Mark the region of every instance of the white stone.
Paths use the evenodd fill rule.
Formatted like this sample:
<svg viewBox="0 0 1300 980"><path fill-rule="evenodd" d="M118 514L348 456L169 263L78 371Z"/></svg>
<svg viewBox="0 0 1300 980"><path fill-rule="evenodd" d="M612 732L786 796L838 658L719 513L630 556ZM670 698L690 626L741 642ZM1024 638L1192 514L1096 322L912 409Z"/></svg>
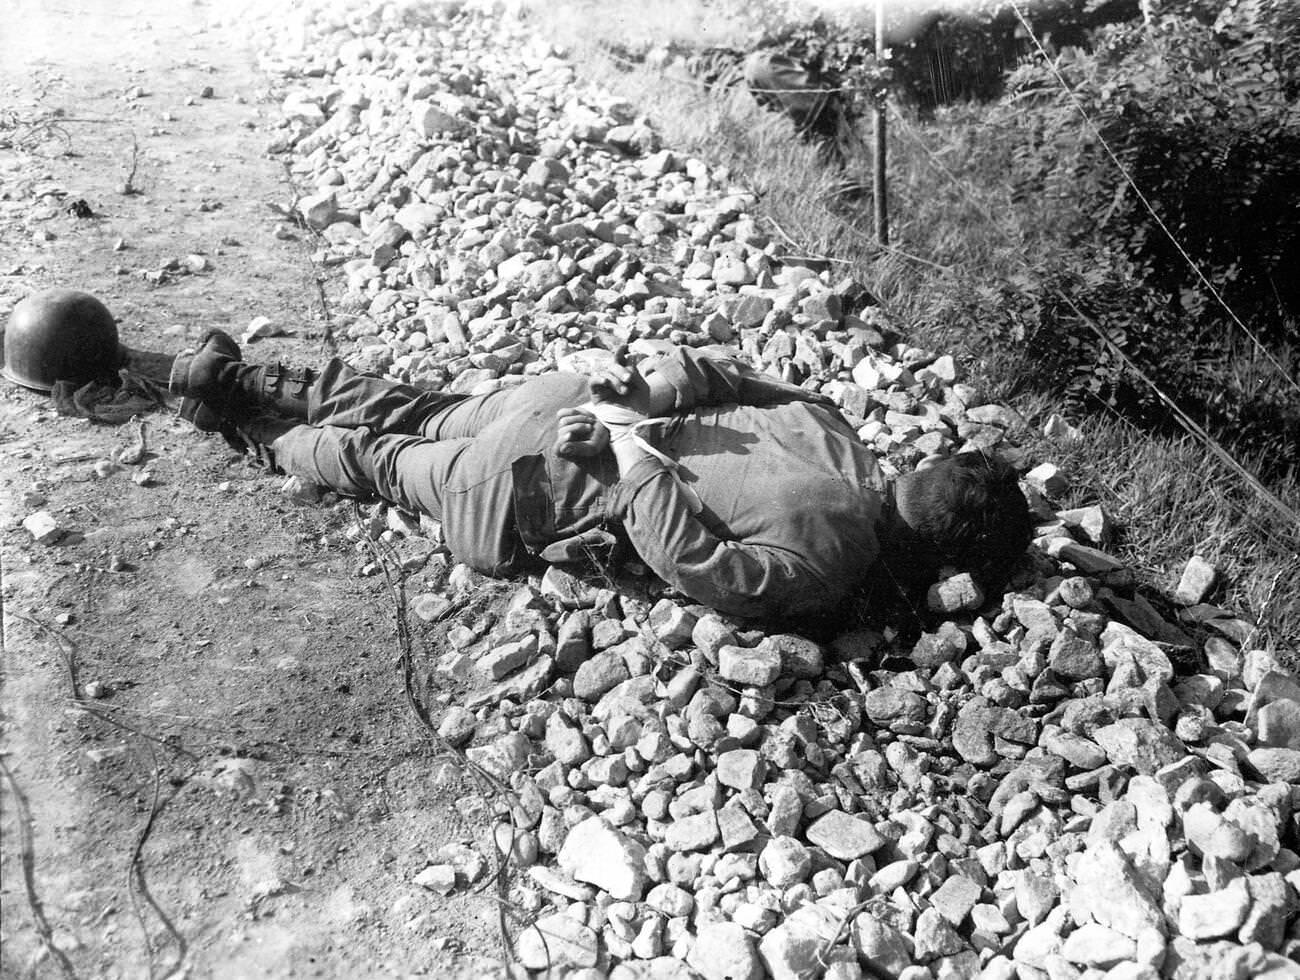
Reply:
<svg viewBox="0 0 1300 980"><path fill-rule="evenodd" d="M586 968L595 966L599 957L599 939L595 932L565 913L555 913L541 918L520 933L516 941L516 956L526 969L562 971L566 968Z"/></svg>
<svg viewBox="0 0 1300 980"><path fill-rule="evenodd" d="M414 883L425 889L446 895L455 889L456 881L456 873L454 867L447 865L433 865L426 868L414 877Z"/></svg>
<svg viewBox="0 0 1300 980"><path fill-rule="evenodd" d="M59 524L52 514L47 511L41 510L30 515L23 520L22 524L37 544L50 545L56 543L64 537L67 533Z"/></svg>
<svg viewBox="0 0 1300 980"><path fill-rule="evenodd" d="M1132 939L1097 923L1088 923L1079 927L1066 938L1061 950L1062 955L1072 963L1106 969L1120 962L1133 959L1137 950L1137 943Z"/></svg>
<svg viewBox="0 0 1300 980"><path fill-rule="evenodd" d="M873 852L885 844L885 840L872 824L840 810L831 810L812 823L807 830L807 841L820 847L833 857L845 861L852 860Z"/></svg>
<svg viewBox="0 0 1300 980"><path fill-rule="evenodd" d="M699 929L695 943L687 959L688 965L707 980L762 980L764 972L752 939L745 929L733 922L718 922L705 925Z"/></svg>
<svg viewBox="0 0 1300 980"><path fill-rule="evenodd" d="M804 905L788 915L785 921L767 933L759 942L759 953L772 980L813 980L822 974L823 966L820 956L822 947L839 935L842 916L820 905Z"/></svg>
<svg viewBox="0 0 1300 980"><path fill-rule="evenodd" d="M1199 941L1229 936L1235 933L1245 920L1250 908L1250 899L1245 879L1237 877L1221 890L1201 895L1187 895L1182 899L1178 918L1179 932L1185 937Z"/></svg>
<svg viewBox="0 0 1300 980"><path fill-rule="evenodd" d="M596 815L574 826L569 832L557 857L559 865L575 879L593 884L607 892L617 900L639 901L646 883L644 847L608 825Z"/></svg>

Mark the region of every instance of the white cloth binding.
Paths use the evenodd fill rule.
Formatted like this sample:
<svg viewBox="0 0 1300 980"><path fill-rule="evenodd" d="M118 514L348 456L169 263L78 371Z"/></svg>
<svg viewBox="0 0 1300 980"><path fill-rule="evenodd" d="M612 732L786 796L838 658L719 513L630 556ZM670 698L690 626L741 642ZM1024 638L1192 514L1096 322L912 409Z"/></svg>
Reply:
<svg viewBox="0 0 1300 980"><path fill-rule="evenodd" d="M695 491L681 479L677 462L653 446L641 435L639 430L658 419L644 417L638 412L617 403L590 401L579 407L591 414L607 428L612 444L630 440L637 448L661 462L686 497L688 508L693 515L698 515L703 509L703 505Z"/></svg>

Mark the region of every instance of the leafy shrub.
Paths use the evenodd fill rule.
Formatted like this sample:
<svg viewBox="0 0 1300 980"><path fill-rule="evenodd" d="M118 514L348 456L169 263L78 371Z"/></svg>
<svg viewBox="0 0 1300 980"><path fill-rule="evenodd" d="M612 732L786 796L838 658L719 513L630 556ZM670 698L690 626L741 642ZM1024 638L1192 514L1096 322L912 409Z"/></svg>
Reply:
<svg viewBox="0 0 1300 980"><path fill-rule="evenodd" d="M1226 443L1257 459L1271 477L1295 471L1300 428L1295 332L1300 303L1300 197L1293 174L1300 173L1300 116L1294 103L1294 50L1276 42L1299 31L1300 10L1244 0L1216 19L1166 15L1152 24L1104 30L1094 52L1070 51L1056 62L1077 98L1165 224L1268 352L1262 351L1219 305L1128 185L1054 73L1040 62L1018 69L1001 104L944 112L926 131L970 196L978 195L983 207L971 225L1004 224L1020 250L1010 261L986 247L984 263L962 262L963 239L946 231L938 257L979 277L976 286L953 285L949 296L926 315L929 329L946 329L998 371L1008 389L1051 392L1076 409L1111 409L1147 427L1172 428L1170 409L1061 298L1067 296L1182 408ZM940 229L951 222L931 209L930 223Z"/></svg>
<svg viewBox="0 0 1300 980"><path fill-rule="evenodd" d="M1058 63L1074 97L1040 60L1025 64L1011 76L1010 94L993 123L1019 130L1013 174L1022 195L1043 194L1060 209L1062 226L1073 236L1100 234L1122 244L1152 282L1195 318L1219 316L1194 272L1111 162L1103 144L1080 120L1075 98L1178 241L1238 312L1278 339L1288 318L1300 313L1300 281L1292 274L1300 258L1300 200L1295 177L1300 171L1300 112L1288 96L1284 73L1271 58L1276 48L1265 35L1238 42L1222 17L1216 28L1189 17L1167 16L1152 23L1111 28L1093 54L1077 54ZM1278 32L1300 27L1300 8L1286 21L1278 17Z"/></svg>

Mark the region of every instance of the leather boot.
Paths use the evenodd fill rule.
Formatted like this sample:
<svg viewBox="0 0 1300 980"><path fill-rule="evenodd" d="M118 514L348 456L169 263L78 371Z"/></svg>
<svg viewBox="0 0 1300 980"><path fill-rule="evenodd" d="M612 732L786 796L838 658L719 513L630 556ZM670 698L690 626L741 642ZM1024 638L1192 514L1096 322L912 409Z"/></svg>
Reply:
<svg viewBox="0 0 1300 980"><path fill-rule="evenodd" d="M197 353L190 357L177 357L173 364L169 385L170 393L183 396L179 414L204 431L220 431L222 423L237 422L258 412L270 411L305 423L308 417L308 391L317 374L309 369L290 369L278 364L266 366L253 365L242 362L240 349L233 339L223 332L214 330L206 336Z"/></svg>

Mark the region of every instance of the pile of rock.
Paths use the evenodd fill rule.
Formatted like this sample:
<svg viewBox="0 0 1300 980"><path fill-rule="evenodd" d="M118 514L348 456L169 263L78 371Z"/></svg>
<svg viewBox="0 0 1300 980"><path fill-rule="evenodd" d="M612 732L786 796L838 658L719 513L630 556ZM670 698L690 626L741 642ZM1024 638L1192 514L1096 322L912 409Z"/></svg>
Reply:
<svg viewBox="0 0 1300 980"><path fill-rule="evenodd" d="M906 651L869 632L842 634L826 649L802 637L748 631L703 607L590 590L558 571L518 591L498 619L456 626L440 670L501 679L468 705L446 713L444 735L476 743L470 759L510 780L519 800L502 846L529 869L511 897L540 918L517 940L520 959L529 968L620 966L615 976L794 977L924 976L1119 976L1293 975L1295 967L1272 952L1300 948L1291 918L1300 860L1291 848L1300 686L1260 650L1243 655L1225 635L1242 628L1237 619L1213 619L1221 633L1187 646L1152 641L1103 611L1115 596L1099 577L1066 568L1006 597L995 614L946 620Z"/></svg>
<svg viewBox="0 0 1300 980"><path fill-rule="evenodd" d="M499 613L453 624L439 671L484 681L481 695L444 713L442 734L512 785L516 805L497 836L521 870L511 898L537 918L515 944L524 967L589 977L811 978L1293 976L1300 937L1292 917L1300 877L1292 787L1300 778L1300 687L1267 652L1249 648L1250 626L1201 601L1212 583L1199 563L1183 577L1174 618L1133 592L1133 576L1105 550L1106 518L1099 510L1053 511L1062 479L1049 464L1026 477L1039 523L1034 568L991 604L964 575L941 582L929 595L938 626L904 648L892 634L849 632L825 647L799 636L763 634L704 608L589 587L557 570L518 591ZM298 205L302 220L322 234L320 256L347 284L342 303L361 367L456 391L483 391L548 370L594 366L618 342L731 343L760 367L831 395L867 442L901 467L925 456L997 445L1022 422L963 383L952 359L902 344L864 287L790 260L752 211L756 198L705 162L668 151L632 107L579 86L573 68L510 21L466 10L420 22L391 4L357 12L320 8L299 37L277 150L294 152L294 172L312 188ZM459 880L450 858L419 883L447 891ZM414 527L376 520L373 533L414 533ZM447 604L434 594L421 600L433 615Z"/></svg>

